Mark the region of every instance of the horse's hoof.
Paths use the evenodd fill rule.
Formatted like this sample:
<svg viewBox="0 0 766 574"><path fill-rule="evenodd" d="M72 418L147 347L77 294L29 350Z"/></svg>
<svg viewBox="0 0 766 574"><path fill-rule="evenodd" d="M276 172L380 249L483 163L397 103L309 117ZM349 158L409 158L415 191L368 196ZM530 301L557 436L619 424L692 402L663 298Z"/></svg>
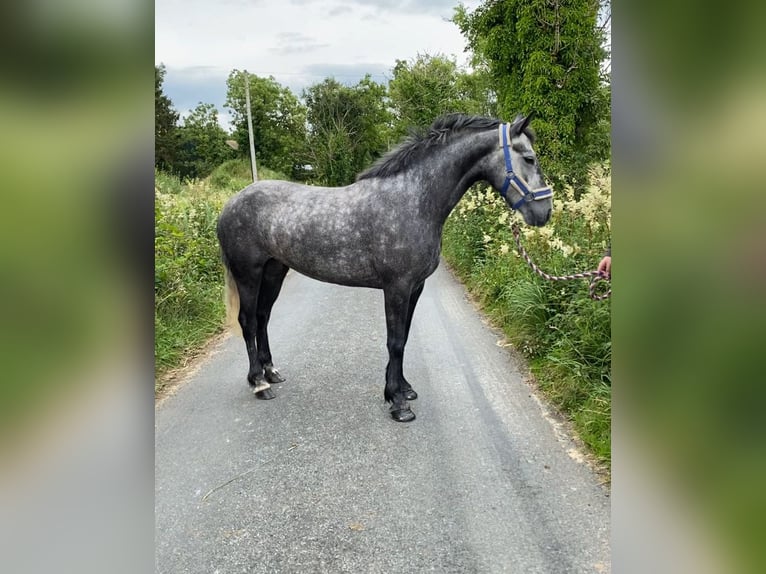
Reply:
<svg viewBox="0 0 766 574"><path fill-rule="evenodd" d="M276 398L275 393L268 387L260 391L254 391L255 397L262 400L268 400Z"/></svg>
<svg viewBox="0 0 766 574"><path fill-rule="evenodd" d="M284 382L285 380L277 370L273 368L266 368L264 373L267 381L271 384L275 384Z"/></svg>
<svg viewBox="0 0 766 574"><path fill-rule="evenodd" d="M406 390L403 393L404 398L409 401L410 400L414 400L418 398L418 394L412 389L411 388Z"/></svg>
<svg viewBox="0 0 766 574"><path fill-rule="evenodd" d="M416 419L414 412L408 407L395 410L391 410L391 415L392 419L398 422L410 422Z"/></svg>

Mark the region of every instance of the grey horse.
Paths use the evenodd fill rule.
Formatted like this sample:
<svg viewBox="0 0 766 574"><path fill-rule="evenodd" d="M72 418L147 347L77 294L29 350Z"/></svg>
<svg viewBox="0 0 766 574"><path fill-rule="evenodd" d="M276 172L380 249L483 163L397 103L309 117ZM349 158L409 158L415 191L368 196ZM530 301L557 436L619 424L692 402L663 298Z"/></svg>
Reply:
<svg viewBox="0 0 766 574"><path fill-rule="evenodd" d="M227 307L231 323L236 315L246 344L249 361L248 381L258 399L275 398L270 385L284 380L273 365L267 330L271 312L289 267L313 279L343 285L382 289L384 294L389 360L386 370L384 393L393 420L406 423L416 418L408 403L418 396L403 374L403 356L414 311L426 280L439 265L442 232L445 220L469 187L477 181L486 181L502 195L510 207L519 211L528 225L544 226L552 213L552 190L546 186L533 148L534 138L528 127L530 117L517 116L512 124L489 118L452 114L440 117L423 133L411 136L358 176L356 182L345 187L327 188L282 181L260 181L250 185L229 200L220 214L217 231L226 273Z"/></svg>

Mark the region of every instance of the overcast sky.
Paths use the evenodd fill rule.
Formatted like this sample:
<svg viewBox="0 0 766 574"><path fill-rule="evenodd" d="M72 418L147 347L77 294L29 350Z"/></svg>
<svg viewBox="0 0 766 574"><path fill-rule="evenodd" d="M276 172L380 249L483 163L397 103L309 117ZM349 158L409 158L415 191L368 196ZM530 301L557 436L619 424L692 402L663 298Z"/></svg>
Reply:
<svg viewBox="0 0 766 574"><path fill-rule="evenodd" d="M225 80L232 69L245 69L260 76L272 76L300 97L302 89L331 76L344 83L354 84L368 72L379 83L387 80L397 59L410 60L420 53L454 55L461 64L466 62L465 42L457 27L449 21L458 0L155 0L155 64L163 63L167 69L163 90L183 116L201 101L217 105L222 125L228 122L227 110L223 107L226 91ZM464 1L469 10L475 8L481 1Z"/></svg>

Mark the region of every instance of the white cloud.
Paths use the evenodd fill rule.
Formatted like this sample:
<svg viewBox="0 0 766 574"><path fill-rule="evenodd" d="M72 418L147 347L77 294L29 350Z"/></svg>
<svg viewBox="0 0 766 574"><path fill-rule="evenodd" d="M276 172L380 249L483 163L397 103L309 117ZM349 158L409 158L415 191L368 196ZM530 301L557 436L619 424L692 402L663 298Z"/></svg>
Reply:
<svg viewBox="0 0 766 574"><path fill-rule="evenodd" d="M442 15L447 14L451 14L453 9L456 4L455 0L349 0L342 3L343 8L349 5L364 6L382 12L415 13L432 13ZM324 0L289 0L292 4L303 6L310 4L329 4ZM478 4L478 2L467 2L468 5Z"/></svg>
<svg viewBox="0 0 766 574"><path fill-rule="evenodd" d="M216 2L205 0L157 0L155 4L155 62L167 65L165 92L178 108L191 109L200 101L214 103L222 113L225 96L225 79L231 69L244 69L262 76L272 76L299 96L304 87L320 81L328 75L336 75L337 80L353 83L369 71L376 81L383 81L397 59L410 60L420 53L455 55L460 63L466 61L464 40L456 26L447 20L458 0L429 0L425 2L410 0L355 0L350 2L309 0L227 0ZM466 2L470 9L480 2Z"/></svg>

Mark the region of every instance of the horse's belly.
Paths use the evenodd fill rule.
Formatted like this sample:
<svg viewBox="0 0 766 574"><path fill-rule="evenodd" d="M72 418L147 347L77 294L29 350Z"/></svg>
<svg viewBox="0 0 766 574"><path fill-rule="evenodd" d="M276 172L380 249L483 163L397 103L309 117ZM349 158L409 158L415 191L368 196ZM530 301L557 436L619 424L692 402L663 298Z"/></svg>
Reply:
<svg viewBox="0 0 766 574"><path fill-rule="evenodd" d="M372 266L356 264L343 260L332 260L309 266L304 262L299 262L292 265L287 264L300 273L317 280L341 285L378 288L382 286L380 279Z"/></svg>

